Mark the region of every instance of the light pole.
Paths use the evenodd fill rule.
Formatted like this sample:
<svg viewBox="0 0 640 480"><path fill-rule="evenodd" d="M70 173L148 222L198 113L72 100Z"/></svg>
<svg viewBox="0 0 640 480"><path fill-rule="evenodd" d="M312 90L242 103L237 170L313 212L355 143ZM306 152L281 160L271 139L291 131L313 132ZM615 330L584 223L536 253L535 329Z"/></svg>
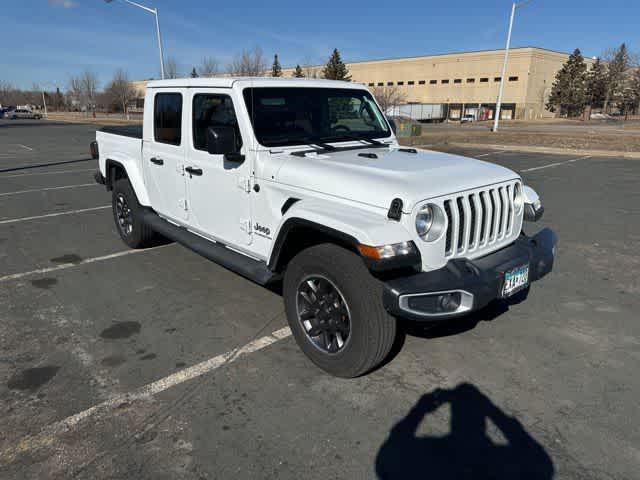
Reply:
<svg viewBox="0 0 640 480"><path fill-rule="evenodd" d="M53 82L45 82L42 89L41 90L43 103L44 111L44 118L48 118L48 112L45 95L46 94L45 90L47 85L50 85L56 88L56 92L59 89L58 84Z"/></svg>
<svg viewBox="0 0 640 480"><path fill-rule="evenodd" d="M44 90L42 90L42 97L44 109L44 118L47 119L48 119L47 107Z"/></svg>
<svg viewBox="0 0 640 480"><path fill-rule="evenodd" d="M165 77L164 61L163 48L161 36L159 20L158 11L156 8L150 8L130 0L120 0L131 5L142 9L154 15L155 19L156 26L157 38L159 49L160 62L161 78L164 79ZM112 3L114 0L105 0L106 3Z"/></svg>
<svg viewBox="0 0 640 480"><path fill-rule="evenodd" d="M519 3L514 2L512 6L510 18L507 38L504 59L502 73L499 90L494 121L493 131L496 132L498 129L503 93L505 78L507 70L508 57L514 19L516 9L522 7L532 0L525 0Z"/></svg>

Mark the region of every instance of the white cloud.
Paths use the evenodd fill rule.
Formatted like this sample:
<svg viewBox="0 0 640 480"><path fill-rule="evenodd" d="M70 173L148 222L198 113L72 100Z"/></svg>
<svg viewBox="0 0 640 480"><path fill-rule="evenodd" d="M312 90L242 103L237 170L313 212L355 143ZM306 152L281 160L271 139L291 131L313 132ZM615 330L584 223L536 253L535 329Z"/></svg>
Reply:
<svg viewBox="0 0 640 480"><path fill-rule="evenodd" d="M57 7L61 7L67 9L74 8L78 6L78 2L77 4L74 0L48 0L49 4L52 6Z"/></svg>

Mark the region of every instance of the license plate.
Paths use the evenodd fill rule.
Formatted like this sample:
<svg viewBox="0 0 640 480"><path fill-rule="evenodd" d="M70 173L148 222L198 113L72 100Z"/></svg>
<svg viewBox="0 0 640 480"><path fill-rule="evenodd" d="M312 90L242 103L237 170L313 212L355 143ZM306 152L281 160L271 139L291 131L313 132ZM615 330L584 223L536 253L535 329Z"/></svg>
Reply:
<svg viewBox="0 0 640 480"><path fill-rule="evenodd" d="M529 265L522 265L506 272L505 273L502 295L503 298L509 297L527 286L529 282Z"/></svg>

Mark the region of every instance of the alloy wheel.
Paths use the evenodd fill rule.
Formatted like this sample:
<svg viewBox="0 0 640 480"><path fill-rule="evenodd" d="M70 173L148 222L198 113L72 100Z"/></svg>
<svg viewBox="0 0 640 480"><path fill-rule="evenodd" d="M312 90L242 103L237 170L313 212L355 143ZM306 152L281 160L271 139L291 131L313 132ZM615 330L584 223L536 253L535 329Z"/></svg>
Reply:
<svg viewBox="0 0 640 480"><path fill-rule="evenodd" d="M126 236L130 235L133 230L133 217L132 212L128 205L127 201L124 195L120 193L116 198L116 214L118 226L122 233Z"/></svg>
<svg viewBox="0 0 640 480"><path fill-rule="evenodd" d="M304 278L298 286L296 297L297 313L298 319L306 335L317 348L326 353L333 354L340 352L350 340L351 324L351 318L349 307L342 294L335 284L325 277L320 275L312 275Z"/></svg>

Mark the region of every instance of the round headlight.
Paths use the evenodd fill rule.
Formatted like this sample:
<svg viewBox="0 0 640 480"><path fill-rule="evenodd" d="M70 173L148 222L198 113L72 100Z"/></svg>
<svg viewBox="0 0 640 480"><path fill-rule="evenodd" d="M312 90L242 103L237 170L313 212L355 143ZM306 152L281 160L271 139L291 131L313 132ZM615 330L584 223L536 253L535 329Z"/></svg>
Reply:
<svg viewBox="0 0 640 480"><path fill-rule="evenodd" d="M416 216L415 223L416 231L420 238L425 241L433 241L439 238L444 230L445 218L441 208L434 204L425 204L419 211Z"/></svg>
<svg viewBox="0 0 640 480"><path fill-rule="evenodd" d="M416 216L416 230L419 236L424 239L429 232L432 226L434 217L433 212L433 207L430 205L426 205L420 210Z"/></svg>
<svg viewBox="0 0 640 480"><path fill-rule="evenodd" d="M524 197L521 184L517 183L514 187L513 196L514 207L516 212L518 213L522 210L524 203Z"/></svg>

